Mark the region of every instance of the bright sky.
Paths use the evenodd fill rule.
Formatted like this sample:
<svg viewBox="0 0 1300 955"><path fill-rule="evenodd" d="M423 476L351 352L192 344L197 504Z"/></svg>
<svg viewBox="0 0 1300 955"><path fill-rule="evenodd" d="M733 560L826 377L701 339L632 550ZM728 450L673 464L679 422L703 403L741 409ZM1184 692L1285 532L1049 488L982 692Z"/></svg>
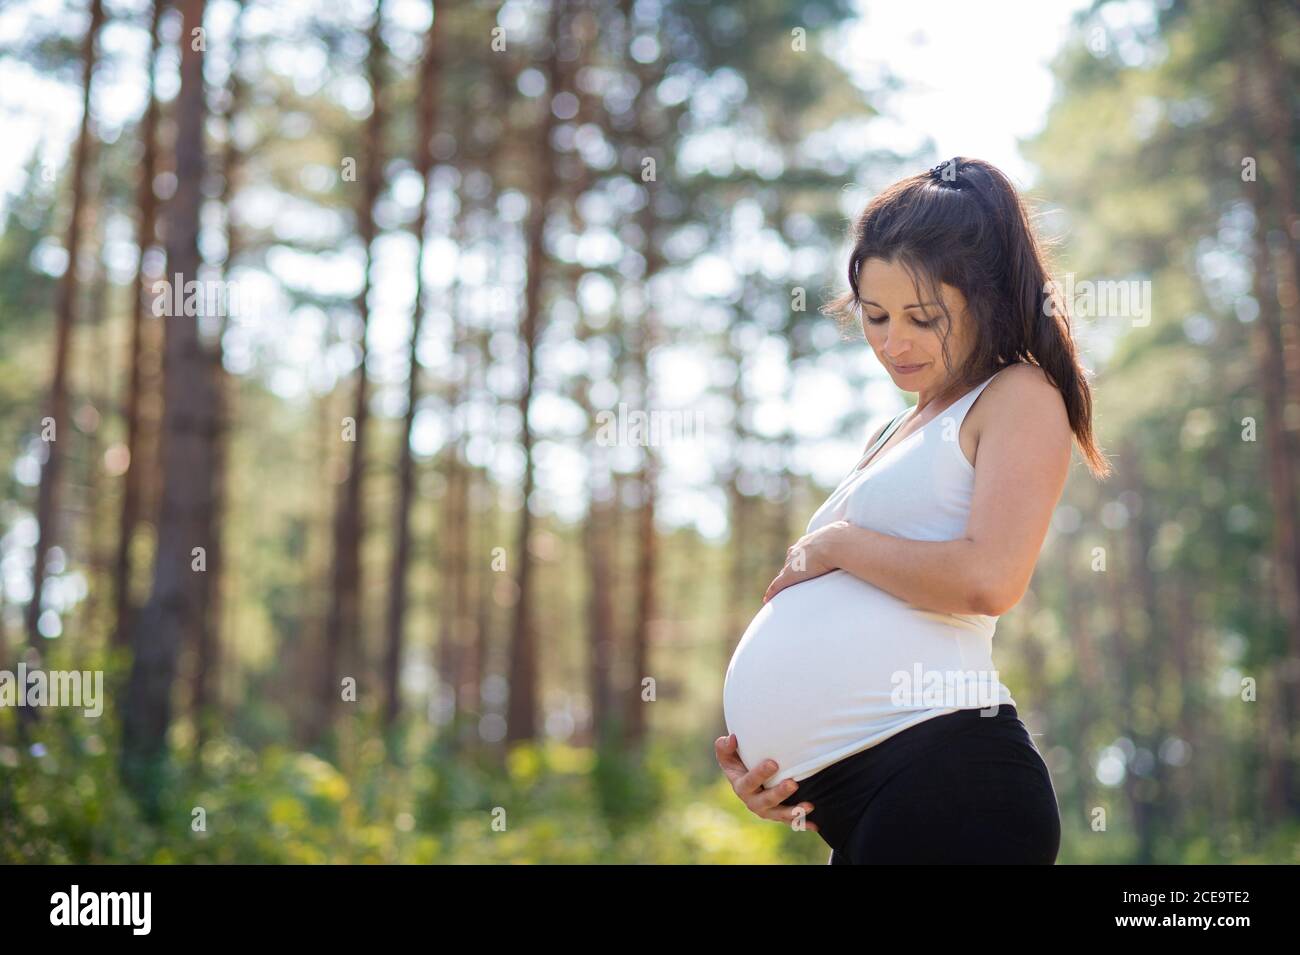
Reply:
<svg viewBox="0 0 1300 955"><path fill-rule="evenodd" d="M881 128L896 134L898 147L921 145L928 138L934 142L938 161L957 154L983 159L997 165L1022 187L1032 182L1032 170L1020 157L1016 141L1041 129L1054 87L1048 64L1064 40L1072 14L1089 6L1088 0L1013 0L997 3L972 3L959 0L909 0L905 2L862 3L864 15L846 34L848 47L842 61L867 81L880 62L905 82L905 88L885 105L897 122Z"/></svg>
<svg viewBox="0 0 1300 955"><path fill-rule="evenodd" d="M1088 6L1087 0L1016 0L995 4L939 0L865 3L863 17L833 38L831 48L868 89L882 66L905 82L905 89L879 104L891 117L875 122L872 138L901 152L919 149L929 140L935 145L932 163L956 154L977 157L995 163L1023 188L1033 184L1033 170L1020 158L1016 140L1033 134L1042 126L1054 87L1047 64L1064 39L1071 14ZM0 118L8 147L0 152L0 192L11 193L21 185L23 164L39 144L54 162L61 163L76 131L81 106L76 91L17 65L0 65ZM832 342L829 347L850 349L874 381L869 397L835 386L794 393L797 406L780 409L792 422L835 420L853 406L870 402L873 426L903 407L901 398L864 345ZM684 490L664 497L681 511L664 517L670 523L693 520L701 531L714 536L725 531L725 502L719 488L710 488L697 445L664 448L668 478ZM822 482L833 486L857 458L866 434L847 440L812 441L799 463ZM138 76L123 76L95 102L102 126L109 132L143 107ZM371 342L378 352L403 353L406 307L400 283L394 285L393 323L384 322L382 305ZM65 6L57 0L37 0L0 12L0 47L17 41L25 28L25 10L39 9L54 17ZM551 488L582 488L585 462L579 455L559 454L551 459ZM137 31L115 26L103 40L111 48L143 55L145 38ZM708 382L706 368L688 369L692 355L673 356L674 380ZM393 275L409 275L410 266L394 242ZM865 203L866 190L846 191L847 214ZM423 450L437 446L439 435L419 434L415 445ZM581 504L575 499L558 505L567 517L576 517ZM213 11L224 19L230 5L213 3ZM824 426L799 432L814 436L827 433ZM887 184L863 183L867 191ZM411 0L398 0L394 8L407 6ZM759 351L756 362L771 361Z"/></svg>

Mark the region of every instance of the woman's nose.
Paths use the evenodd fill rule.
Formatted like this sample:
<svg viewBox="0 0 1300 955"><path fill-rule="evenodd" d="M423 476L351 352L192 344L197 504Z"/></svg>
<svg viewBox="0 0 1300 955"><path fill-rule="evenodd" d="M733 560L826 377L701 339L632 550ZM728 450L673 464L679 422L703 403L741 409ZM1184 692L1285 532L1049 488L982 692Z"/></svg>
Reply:
<svg viewBox="0 0 1300 955"><path fill-rule="evenodd" d="M889 360L899 363L906 363L915 352L911 349L910 341L898 335L893 339L887 341L882 351Z"/></svg>
<svg viewBox="0 0 1300 955"><path fill-rule="evenodd" d="M906 356L912 352L910 337L903 331L890 328L885 331L880 350L886 357L895 356Z"/></svg>
<svg viewBox="0 0 1300 955"><path fill-rule="evenodd" d="M880 333L883 337L878 348L878 353L891 361L900 361L914 353L911 343L910 333L899 327L898 323L889 322Z"/></svg>

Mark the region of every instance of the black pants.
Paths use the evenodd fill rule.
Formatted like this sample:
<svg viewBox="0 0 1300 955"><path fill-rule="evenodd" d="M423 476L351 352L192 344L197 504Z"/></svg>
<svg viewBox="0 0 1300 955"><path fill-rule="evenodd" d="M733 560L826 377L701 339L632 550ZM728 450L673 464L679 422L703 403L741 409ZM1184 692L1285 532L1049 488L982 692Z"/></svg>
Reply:
<svg viewBox="0 0 1300 955"><path fill-rule="evenodd" d="M830 864L1054 864L1060 844L1060 821L1055 792L1046 765L1014 707L1004 703L993 716L974 708L928 719L799 781L799 788L782 802L791 806L807 800L815 807L808 817L831 848Z"/></svg>

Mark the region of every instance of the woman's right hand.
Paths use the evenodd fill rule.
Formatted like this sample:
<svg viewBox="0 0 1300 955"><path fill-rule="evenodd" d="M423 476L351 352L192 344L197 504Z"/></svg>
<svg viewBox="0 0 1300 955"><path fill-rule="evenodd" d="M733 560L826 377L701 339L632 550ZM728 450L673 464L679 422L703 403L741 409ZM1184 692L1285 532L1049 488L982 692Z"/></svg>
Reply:
<svg viewBox="0 0 1300 955"><path fill-rule="evenodd" d="M782 801L797 789L798 783L788 778L770 789L763 789L762 782L778 770L778 765L769 758L750 771L740 759L735 734L729 735L715 740L715 750L720 767L731 783L733 790L751 812L760 818L789 824L802 815L804 819L804 827L807 831L818 832L817 826L805 818L814 809L811 803L803 802L793 806L781 805Z"/></svg>

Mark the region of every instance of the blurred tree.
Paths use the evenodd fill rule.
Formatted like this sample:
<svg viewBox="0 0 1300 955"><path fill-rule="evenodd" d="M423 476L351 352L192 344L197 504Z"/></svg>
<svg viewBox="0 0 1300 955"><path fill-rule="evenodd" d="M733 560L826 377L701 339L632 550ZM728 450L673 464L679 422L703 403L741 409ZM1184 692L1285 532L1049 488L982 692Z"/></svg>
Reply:
<svg viewBox="0 0 1300 955"><path fill-rule="evenodd" d="M573 61L577 50L568 46L569 0L551 0L545 50L545 91L539 98L533 173L535 179L529 199L529 216L526 228L526 282L520 328L520 340L525 362L524 382L518 400L524 468L514 561L519 595L515 608L509 658L509 700L507 718L507 743L531 741L537 737L538 669L532 586L534 559L531 547L534 524L530 502L535 489L534 437L530 416L537 376L537 346L543 319L543 295L549 258L545 243L550 204L559 187L551 141L557 122L558 97L568 95L566 60Z"/></svg>
<svg viewBox="0 0 1300 955"><path fill-rule="evenodd" d="M387 728L394 726L400 711L400 675L406 618L411 540L410 516L415 494L415 470L411 444L415 420L421 395L419 349L424 315L427 308L424 274L425 234L428 227L428 210L434 165L433 138L436 132L442 52L441 29L436 9L430 3L430 18L417 80L417 132L414 153L414 167L420 179L420 204L412 228L416 240L415 283L409 344L406 404L398 453L398 490L394 520L394 542L389 577L390 582L383 675L384 695L383 721Z"/></svg>
<svg viewBox="0 0 1300 955"><path fill-rule="evenodd" d="M89 19L82 50L82 118L74 152L71 191L71 205L65 243L66 266L58 288L54 363L47 418L52 422L52 432L45 438L45 421L42 426L46 459L42 468L36 513L38 529L32 576L32 589L26 617L27 632L30 646L39 652L41 648L40 618L42 614L47 555L57 536L59 479L64 450L58 439L68 440L68 357L76 316L79 271L83 235L81 218L86 202L85 185L91 160L92 134L91 96L98 49L97 43L104 16L103 0L89 0Z"/></svg>
<svg viewBox="0 0 1300 955"><path fill-rule="evenodd" d="M366 442L369 420L368 335L376 232L375 208L384 184L386 50L382 34L384 2L376 0L368 34L367 72L372 106L365 125L365 154L360 164L363 185L357 207L357 230L365 258L362 287L355 304L360 320L358 337L359 355L352 419L343 429L351 445L349 464L338 495L334 521L334 547L319 704L315 733L319 736L329 733L341 694L340 677L359 678L360 650L362 578L361 543L365 527L362 500Z"/></svg>
<svg viewBox="0 0 1300 955"><path fill-rule="evenodd" d="M200 333L198 315L174 314L177 301L208 300L198 273L202 263L198 242L206 160L204 131L208 113L203 69L207 42L205 23L206 0L179 0L181 85L176 104L176 191L166 208L167 298L164 339L163 485L152 593L135 626L132 644L133 658L124 712L122 770L126 783L148 816L158 814L172 712L171 696L181 644L195 635L204 603L208 517L211 505L215 397L212 390L211 357Z"/></svg>
<svg viewBox="0 0 1300 955"><path fill-rule="evenodd" d="M157 201L155 179L158 173L158 130L160 110L157 94L157 62L160 44L160 24L165 0L153 0L150 6L148 59L146 69L146 107L139 128L141 149L137 193L137 237L138 259L128 310L131 331L127 390L123 407L126 426L126 469L123 475L120 517L113 579L116 613L113 641L115 646L128 646L133 621L134 603L132 595L133 563L133 538L141 518L144 484L149 468L143 431L142 408L146 385L146 350L152 343L146 342L146 321L151 301L147 273L149 253L157 241Z"/></svg>
<svg viewBox="0 0 1300 955"><path fill-rule="evenodd" d="M203 538L208 541L207 561L194 657L191 704L196 731L196 754L220 723L222 656L222 623L227 576L223 538L225 530L224 510L228 489L228 451L236 390L223 362L224 343L232 312L227 307L219 317L212 348L208 352L211 383L213 429L211 439L210 505L207 511ZM242 238L234 207L239 188L242 159L236 128L245 105L246 87L242 77L243 27L247 6L246 0L238 0L230 34L228 76L224 93L225 106L220 119L224 141L220 164L222 183L219 200L224 211L226 248L220 271L221 283L228 286L232 278L232 270L242 250ZM248 307L241 297L240 308Z"/></svg>

